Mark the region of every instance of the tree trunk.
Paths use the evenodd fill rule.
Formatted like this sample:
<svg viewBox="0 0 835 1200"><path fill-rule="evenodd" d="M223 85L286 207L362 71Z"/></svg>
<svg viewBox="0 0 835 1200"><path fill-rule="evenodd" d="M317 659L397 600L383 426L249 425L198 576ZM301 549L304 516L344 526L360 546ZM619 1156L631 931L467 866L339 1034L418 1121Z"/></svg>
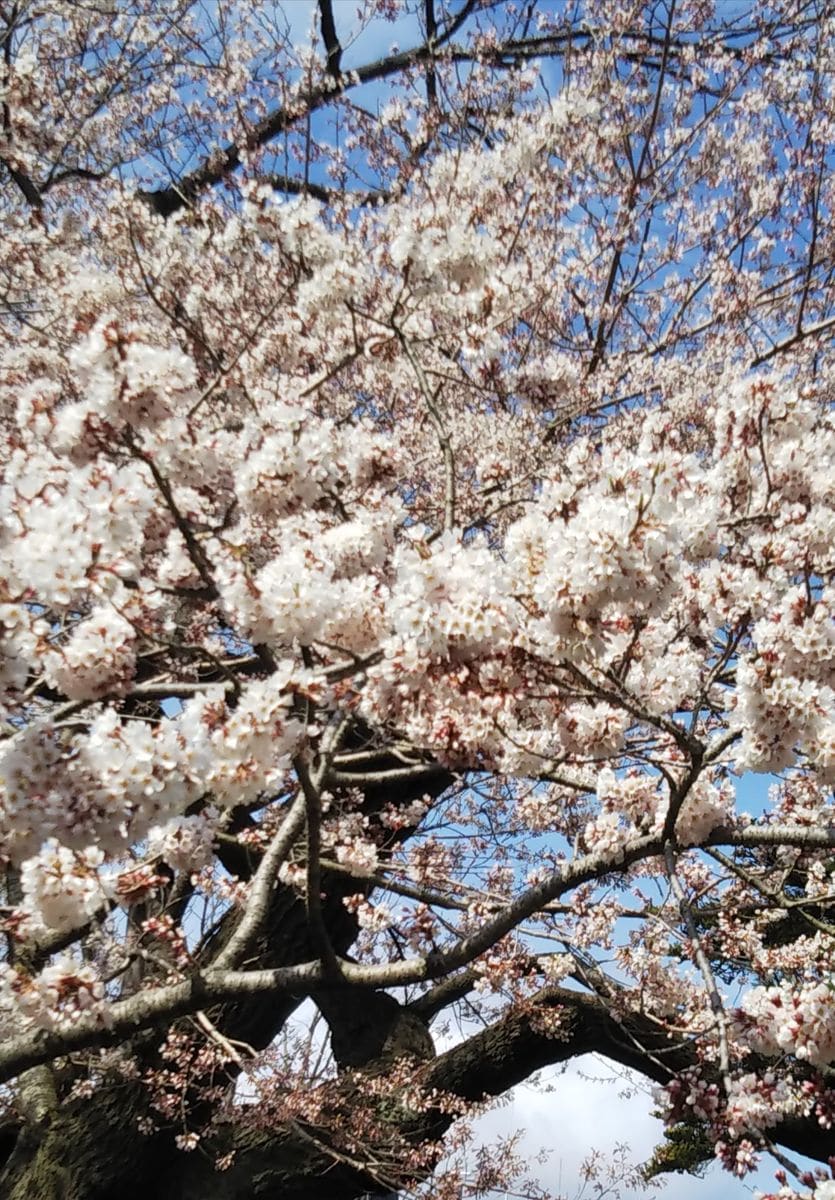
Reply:
<svg viewBox="0 0 835 1200"><path fill-rule="evenodd" d="M0 1194L7 1200L101 1200L108 1196L131 1200L140 1193L132 1187L132 1181L142 1179L147 1183L147 1170L155 1156L154 1139L142 1136L137 1125L137 1117L143 1111L138 1084L121 1081L102 1086L90 1100L75 1100L66 1104L39 1125L24 1124L0 1180Z"/></svg>

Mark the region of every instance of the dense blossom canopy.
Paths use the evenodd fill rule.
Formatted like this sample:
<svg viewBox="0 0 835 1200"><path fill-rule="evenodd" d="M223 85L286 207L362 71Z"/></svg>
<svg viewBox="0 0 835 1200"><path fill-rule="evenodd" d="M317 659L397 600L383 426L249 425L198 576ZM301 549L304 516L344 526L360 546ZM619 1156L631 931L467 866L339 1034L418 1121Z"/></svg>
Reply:
<svg viewBox="0 0 835 1200"><path fill-rule="evenodd" d="M93 1105L115 1074L143 1085L131 1127L225 1167L248 1160L227 1127L301 1131L362 1190L426 1179L449 1121L543 1065L594 1047L651 1077L672 1132L685 1127L742 1176L765 1150L779 1157L778 1196L832 1200L835 1180L793 1169L789 1148L826 1160L835 1112L835 460L833 256L835 9L805 2L534 5L366 0L359 18L323 0L310 8L311 31L290 30L278 5L127 2L107 11L68 2L2 8L4 62L0 536L0 853L6 872L0 1014L11 1121L37 1078L53 1114L81 1094ZM489 1079L458 1077L471 1037L436 1059L426 1025L464 999L496 1031L526 1029ZM386 1042L389 1078L338 1049L350 998L421 1025L417 1043ZM350 1125L352 1071L366 1069L367 1086L399 1095L403 1144L383 1171L371 1132ZM301 998L313 996L331 1028L334 1069L277 1037ZM243 1072L261 1104L232 1103L229 1082ZM462 1183L451 1167L430 1185L441 1198ZM359 66L363 37L386 47ZM397 27L414 50L388 50ZM7 1187L25 1178L13 1154Z"/></svg>

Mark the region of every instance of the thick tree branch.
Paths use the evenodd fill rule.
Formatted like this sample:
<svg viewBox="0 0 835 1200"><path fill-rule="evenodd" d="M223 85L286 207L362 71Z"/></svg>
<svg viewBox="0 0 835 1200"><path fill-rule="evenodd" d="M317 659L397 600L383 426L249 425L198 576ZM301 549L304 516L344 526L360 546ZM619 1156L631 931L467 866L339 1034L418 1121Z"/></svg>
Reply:
<svg viewBox="0 0 835 1200"><path fill-rule="evenodd" d="M431 58L427 64L425 74L426 82L427 100L430 110L436 109L438 104L437 76ZM424 0L424 15L426 39L427 44L431 47L437 35L437 24L434 6L434 0Z"/></svg>
<svg viewBox="0 0 835 1200"><path fill-rule="evenodd" d="M260 177L276 191L292 195L308 195L326 204L333 204L341 201L347 203L352 207L365 207L390 200L392 193L383 189L374 189L363 191L348 191L327 187L312 181L277 173L271 173Z"/></svg>
<svg viewBox="0 0 835 1200"><path fill-rule="evenodd" d="M275 887L278 868L286 859L304 826L305 818L305 796L300 793L293 802L282 824L262 858L252 881L245 911L243 916L226 944L214 959L213 968L217 970L227 970L239 965L267 916L272 891Z"/></svg>
<svg viewBox="0 0 835 1200"><path fill-rule="evenodd" d="M540 1069L593 1052L662 1085L698 1061L694 1040L672 1041L662 1025L637 1010L615 1018L604 1002L593 996L560 987L548 987L533 997L529 1003L517 1006L490 1026L437 1057L426 1074L425 1085L473 1102L504 1093ZM811 1114L809 1118L785 1120L770 1131L775 1141L799 1153L826 1162L831 1151L830 1135Z"/></svg>
<svg viewBox="0 0 835 1200"><path fill-rule="evenodd" d="M321 30L327 54L327 70L334 79L339 79L341 72L341 59L342 49L336 32L332 4L332 0L318 0Z"/></svg>
<svg viewBox="0 0 835 1200"><path fill-rule="evenodd" d="M327 80L304 93L292 107L276 109L255 125L249 137L249 148L263 147L297 123L304 115L312 113L337 96L354 87L386 78L406 68L426 63L436 52L437 48L449 41L476 7L477 0L467 0L460 12L431 45L427 42L415 48L389 55L351 71L349 75L340 74L337 81L331 74ZM206 189L216 185L233 173L241 165L241 146L231 143L169 188L141 193L159 215L166 217L190 205Z"/></svg>
<svg viewBox="0 0 835 1200"><path fill-rule="evenodd" d="M667 1083L675 1073L692 1064L694 1056L691 1046L671 1045L665 1030L645 1016L629 1016L618 1022L601 1000L587 994L560 987L552 987L541 990L528 1004L518 1006L490 1026L437 1057L429 1072L426 1084L473 1101L501 1094L543 1067L595 1051L660 1083Z"/></svg>
<svg viewBox="0 0 835 1200"><path fill-rule="evenodd" d="M297 999L333 984L333 976L318 959L280 968L242 971L212 969L196 973L178 983L138 993L109 1007L107 1027L96 1016L83 1017L63 1032L40 1032L11 1039L0 1050L0 1082L5 1082L26 1069L83 1048L111 1044L129 1035L229 998L262 994L290 994ZM485 923L478 931L462 938L445 950L379 965L364 965L338 959L340 984L374 989L396 987L440 978L471 963L517 925L568 890L664 853L664 841L655 835L636 839L614 855L591 854L566 864L541 883L522 892L518 898ZM835 847L835 829L775 826L739 830L717 830L705 840L705 845L792 845L807 849L829 849Z"/></svg>
<svg viewBox="0 0 835 1200"><path fill-rule="evenodd" d="M24 173L16 169L6 159L0 160L5 167L13 181L23 195L30 207L37 209L43 208L43 200L41 192L31 179Z"/></svg>

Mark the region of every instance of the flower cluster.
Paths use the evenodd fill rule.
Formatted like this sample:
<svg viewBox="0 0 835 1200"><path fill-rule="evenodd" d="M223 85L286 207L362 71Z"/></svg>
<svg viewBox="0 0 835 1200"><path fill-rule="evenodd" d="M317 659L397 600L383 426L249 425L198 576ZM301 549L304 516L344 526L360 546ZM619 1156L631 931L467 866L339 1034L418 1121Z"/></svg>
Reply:
<svg viewBox="0 0 835 1200"><path fill-rule="evenodd" d="M58 1030L69 1027L81 1019L92 1016L106 1027L109 1017L104 988L93 967L62 954L35 975L6 964L0 964L0 1024L6 1036L21 1033L21 1027L50 1030Z"/></svg>
<svg viewBox="0 0 835 1200"><path fill-rule="evenodd" d="M101 850L93 847L74 852L61 845L54 839L49 839L38 855L27 859L21 864L20 877L23 899L23 908L38 929L68 931L96 915L106 903L107 891L98 872L105 858Z"/></svg>
<svg viewBox="0 0 835 1200"><path fill-rule="evenodd" d="M573 6L530 6L530 35L507 56L498 29L515 5L464 6L453 42L379 61L363 80L289 41L257 6L178 3L173 18L145 2L115 14L72 3L34 6L6 37L0 142L6 235L0 250L6 336L0 366L0 862L9 875L1 922L11 950L0 974L0 1017L6 1029L62 1029L86 1014L103 1024L120 987L123 999L207 965L241 911L269 911L271 968L312 944L300 896L319 875L326 937L390 984L395 951L458 963L491 1022L518 1001L535 1033L571 1036L572 1020L532 1011L540 985L592 990L635 1053L667 1033L691 1067L666 1090L667 1117L704 1124L729 1170L749 1171L761 1135L788 1120L831 1122L832 1103L817 1075L835 1063L831 855L835 825L835 366L823 340L832 327L830 148L835 142L831 15L746 14L744 38L698 0L669 5L666 47L616 0ZM174 1029L156 1086L161 1119L177 1120L188 1074L236 1061L203 1025L199 1045ZM356 94L390 70L426 73L427 102L407 103L396 87L374 122ZM573 55L553 99L526 54ZM749 771L780 776L762 815L743 811ZM160 162L191 164L203 146L220 146L171 189L159 179ZM721 989L737 974L760 983L722 1012ZM360 19L402 13L397 0L369 0ZM372 197L352 191L354 173L375 180ZM183 1125L177 1145L192 1150L199 1134ZM540 938L562 950L543 966ZM384 878L399 907L379 902ZM645 65L660 76L654 104ZM325 109L340 126L323 138Z"/></svg>
<svg viewBox="0 0 835 1200"><path fill-rule="evenodd" d="M135 648L136 634L133 626L111 607L104 607L75 626L67 641L49 649L43 656L45 672L51 684L72 700L93 700L126 691L132 682L136 664Z"/></svg>
<svg viewBox="0 0 835 1200"><path fill-rule="evenodd" d="M744 1015L743 1036L753 1050L767 1054L789 1053L815 1066L824 1067L835 1061L835 1008L832 985L826 981L805 983L796 987L784 983L778 986L752 988L743 998L741 1009Z"/></svg>

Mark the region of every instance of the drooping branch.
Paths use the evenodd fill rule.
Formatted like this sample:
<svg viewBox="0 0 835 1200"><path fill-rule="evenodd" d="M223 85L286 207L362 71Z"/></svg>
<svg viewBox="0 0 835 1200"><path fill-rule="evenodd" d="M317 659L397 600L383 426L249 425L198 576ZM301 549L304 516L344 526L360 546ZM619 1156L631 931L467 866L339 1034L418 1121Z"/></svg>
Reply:
<svg viewBox="0 0 835 1200"><path fill-rule="evenodd" d="M426 1084L473 1101L502 1094L542 1068L588 1053L601 1054L662 1084L694 1062L691 1044L671 1043L665 1029L648 1017L636 1014L617 1020L601 1000L585 993L556 986L541 990L526 1004L520 1005L482 1031L437 1057L429 1072Z"/></svg>
<svg viewBox="0 0 835 1200"><path fill-rule="evenodd" d="M603 1001L593 996L562 987L548 987L476 1034L438 1056L427 1072L425 1085L473 1102L503 1094L541 1069L593 1052L662 1086L698 1061L693 1039L671 1039L663 1025L639 1011L627 1011L615 1017ZM825 1162L831 1153L831 1137L812 1113L806 1118L785 1119L768 1131L772 1140L798 1153Z"/></svg>

